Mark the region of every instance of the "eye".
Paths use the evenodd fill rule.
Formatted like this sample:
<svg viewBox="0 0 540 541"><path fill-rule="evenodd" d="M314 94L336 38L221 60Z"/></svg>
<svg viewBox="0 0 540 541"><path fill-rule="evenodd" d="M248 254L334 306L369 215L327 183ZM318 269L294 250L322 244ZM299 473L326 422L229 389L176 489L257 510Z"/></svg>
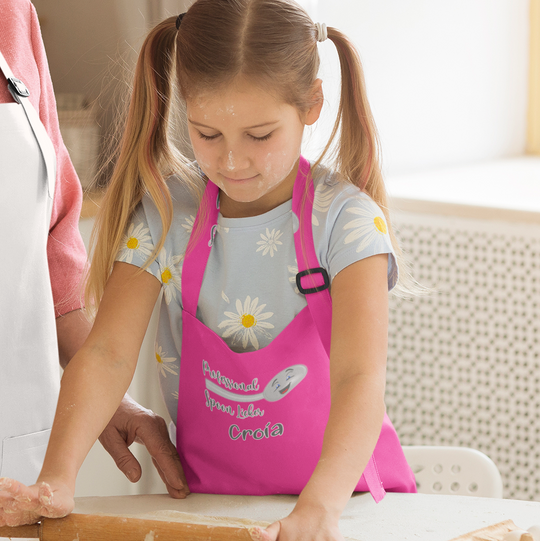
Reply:
<svg viewBox="0 0 540 541"><path fill-rule="evenodd" d="M257 137L250 135L248 136L253 140L263 142L261 141L266 141L271 137L273 132L271 132L266 135L261 137Z"/></svg>
<svg viewBox="0 0 540 541"><path fill-rule="evenodd" d="M208 136L199 131L197 131L198 136L202 139L208 141L213 140L220 136L220 134L219 133L211 136Z"/></svg>
<svg viewBox="0 0 540 541"><path fill-rule="evenodd" d="M287 381L292 378L292 375L287 375L286 380Z"/></svg>

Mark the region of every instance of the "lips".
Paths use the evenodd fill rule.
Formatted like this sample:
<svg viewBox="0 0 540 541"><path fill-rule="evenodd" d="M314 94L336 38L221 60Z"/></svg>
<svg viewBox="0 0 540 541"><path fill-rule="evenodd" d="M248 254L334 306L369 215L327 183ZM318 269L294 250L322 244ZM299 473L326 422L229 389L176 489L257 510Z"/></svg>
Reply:
<svg viewBox="0 0 540 541"><path fill-rule="evenodd" d="M289 389L291 384L289 383L285 388L279 391L278 392L282 395L284 395Z"/></svg>
<svg viewBox="0 0 540 541"><path fill-rule="evenodd" d="M258 175L252 176L253 177L234 179L235 178L230 178L223 175L222 175L225 180L229 182L242 182L251 181L255 179Z"/></svg>

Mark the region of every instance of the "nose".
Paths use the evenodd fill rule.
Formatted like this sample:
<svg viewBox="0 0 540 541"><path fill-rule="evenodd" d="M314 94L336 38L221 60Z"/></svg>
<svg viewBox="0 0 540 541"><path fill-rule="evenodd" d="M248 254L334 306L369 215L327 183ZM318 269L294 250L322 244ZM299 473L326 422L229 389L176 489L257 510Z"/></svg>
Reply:
<svg viewBox="0 0 540 541"><path fill-rule="evenodd" d="M249 160L247 156L240 149L227 146L224 151L221 157L221 161L220 166L223 171L231 173L236 172L240 172L249 168Z"/></svg>

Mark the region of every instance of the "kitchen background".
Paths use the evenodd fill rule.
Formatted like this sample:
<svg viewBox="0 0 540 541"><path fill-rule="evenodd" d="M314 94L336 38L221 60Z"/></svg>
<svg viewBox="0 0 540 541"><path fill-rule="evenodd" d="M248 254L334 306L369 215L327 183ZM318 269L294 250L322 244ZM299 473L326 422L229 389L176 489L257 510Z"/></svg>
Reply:
<svg viewBox="0 0 540 541"><path fill-rule="evenodd" d="M411 301L392 298L387 400L388 408L404 444L463 445L481 449L495 461L505 479L505 497L540 500L540 271L540 0L302 0L313 19L344 30L358 46L364 63L368 92L381 137L384 167L393 204L395 222L418 281L435 289L432 295ZM99 194L95 178L128 94L130 77L144 33L159 19L185 11L190 0L33 0L39 15L57 97L63 134L87 193L80 228L87 243ZM143 478L136 486L128 482L97 443L87 459L78 480L77 496L165 492L143 448L132 446L143 466ZM340 80L333 43L325 41L319 49L323 58L321 73L327 98L322 118L306 137L304 154L314 158L328 135ZM142 404L166 417L157 385L153 338L156 321L153 317L130 393ZM97 181L106 182L106 172Z"/></svg>

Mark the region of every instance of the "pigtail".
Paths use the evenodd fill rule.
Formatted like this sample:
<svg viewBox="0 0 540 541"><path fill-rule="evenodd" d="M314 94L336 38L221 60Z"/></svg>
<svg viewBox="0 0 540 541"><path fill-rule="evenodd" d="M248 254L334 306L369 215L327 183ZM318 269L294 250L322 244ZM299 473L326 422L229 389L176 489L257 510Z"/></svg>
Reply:
<svg viewBox="0 0 540 541"><path fill-rule="evenodd" d="M191 177L187 160L177 153L168 140L171 97L174 91L175 57L177 30L175 24L176 18L172 17L157 25L150 33L142 46L136 69L132 94L124 132L120 145L119 155L101 208L92 235L91 243L93 251L92 264L87 275L86 294L86 305L92 312L97 309L130 219L133 212L145 193L149 194L158 209L163 226L161 238L144 268L156 258L164 243L165 237L172 223L172 200L166 180L175 170L187 178Z"/></svg>
<svg viewBox="0 0 540 541"><path fill-rule="evenodd" d="M382 174L381 165L379 137L368 100L360 57L355 47L345 35L335 28L327 27L327 36L334 44L338 53L341 71L341 96L336 120L328 142L316 165L320 163L325 155L332 149L331 153L335 168L347 182L351 182L368 194L381 208L385 216L391 241L401 270L399 283L395 290L398 296L409 297L423 294L427 291L413 279L392 227L388 207L388 198ZM334 145L337 136L339 141Z"/></svg>

